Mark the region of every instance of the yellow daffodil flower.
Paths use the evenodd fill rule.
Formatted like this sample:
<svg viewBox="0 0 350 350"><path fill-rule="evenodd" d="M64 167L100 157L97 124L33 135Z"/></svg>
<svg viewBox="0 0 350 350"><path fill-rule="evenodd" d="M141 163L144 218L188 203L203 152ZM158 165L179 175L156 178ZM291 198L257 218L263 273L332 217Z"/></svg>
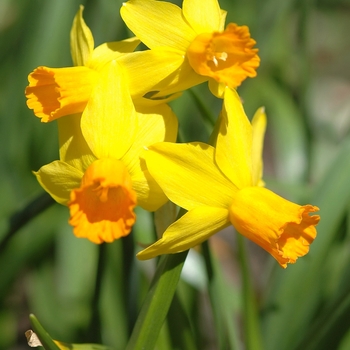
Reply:
<svg viewBox="0 0 350 350"><path fill-rule="evenodd" d="M310 245L316 236L316 226L320 219L319 215L308 215L320 209L315 206L309 205L300 206L286 200L262 186L262 151L266 120L263 108L259 109L250 123L244 112L241 102L236 92L226 88L223 108L220 118L220 124L215 148L203 143L175 144L163 142L149 147L142 156L145 160L149 171L171 201L189 212L168 227L162 238L142 251L137 255L139 259L148 259L161 254L177 253L193 247L207 239L212 235L231 224L235 227L237 231L259 245L268 252L285 268L288 263L294 263L298 258L308 253Z"/></svg>
<svg viewBox="0 0 350 350"><path fill-rule="evenodd" d="M160 82L154 89L159 91L157 97L183 90L208 80L211 91L217 96L221 97L224 86L236 89L246 77L256 77L256 69L259 65L260 60L257 54L257 49L253 48L256 42L250 37L248 26L239 26L231 22L224 30L226 12L221 10L217 0L184 0L182 8L168 2L152 0L129 0L121 7L121 16L132 32L147 46L151 49L149 56L153 55L151 59L159 62L158 67L167 64L168 72L168 78Z"/></svg>
<svg viewBox="0 0 350 350"><path fill-rule="evenodd" d="M74 67L56 68L51 68L43 66L37 68L28 76L29 84L25 91L27 99L27 105L42 122L49 122L66 115L82 113L98 80L103 67L111 61L116 60L124 67L126 76L136 76L129 83L129 90L135 104L164 103L176 97L176 95L166 99L158 99L150 100L143 97L162 76L160 72L155 75L154 70L146 68L141 75L135 73L139 69L133 65L133 59L126 58L139 44L140 40L134 37L123 41L104 43L94 49L94 40L91 32L82 17L83 7L81 6L73 22L71 33L71 51ZM166 69L162 74L166 75L168 70ZM130 67L126 67L126 63L130 63Z"/></svg>
<svg viewBox="0 0 350 350"><path fill-rule="evenodd" d="M98 81L83 113L59 118L60 159L42 167L35 175L42 186L56 201L70 208L70 223L74 228L74 234L78 237L85 237L95 243L110 242L129 233L135 221L134 207L138 204L146 210L155 211L168 200L161 189L148 173L139 157L140 152L146 147L156 142L167 141L175 142L177 134L177 119L167 105L158 105L152 109L144 107L136 110L131 99L123 69L116 61L111 61L101 72L101 77Z"/></svg>

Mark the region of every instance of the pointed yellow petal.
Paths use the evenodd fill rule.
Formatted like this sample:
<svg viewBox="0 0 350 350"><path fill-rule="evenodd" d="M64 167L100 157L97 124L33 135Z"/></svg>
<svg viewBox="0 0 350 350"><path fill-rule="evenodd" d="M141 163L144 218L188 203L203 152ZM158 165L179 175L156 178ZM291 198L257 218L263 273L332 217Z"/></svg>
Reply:
<svg viewBox="0 0 350 350"><path fill-rule="evenodd" d="M137 204L147 211L154 211L158 209L168 201L168 199L161 188L150 174L146 167L145 162L141 159L141 166L142 172L135 172L132 178L132 186L137 195Z"/></svg>
<svg viewBox="0 0 350 350"><path fill-rule="evenodd" d="M92 93L88 103L82 115L81 124L82 132L87 143L94 154L98 158L106 158L110 157L120 159L127 151L133 142L137 125L137 119L122 67L116 61L112 61L101 74L101 76Z"/></svg>
<svg viewBox="0 0 350 350"><path fill-rule="evenodd" d="M208 33L220 30L221 16L221 12L220 7L217 0L184 0L182 6L183 10L183 14L186 19L195 31L197 34L204 33Z"/></svg>
<svg viewBox="0 0 350 350"><path fill-rule="evenodd" d="M140 42L138 38L134 37L122 41L112 42L108 42L101 45L94 49L91 56L90 60L85 64L89 67L98 71L102 69L104 65L113 60L118 58L126 53L133 52Z"/></svg>
<svg viewBox="0 0 350 350"><path fill-rule="evenodd" d="M37 179L40 184L44 189L47 192L51 195L54 200L61 204L66 205L70 198L70 192L74 189L80 186L80 183L83 176L82 172L66 163L59 161L55 161L40 168L38 172L34 172Z"/></svg>
<svg viewBox="0 0 350 350"><path fill-rule="evenodd" d="M181 9L177 6L168 2L150 0L146 1L142 0L131 0L123 4L120 12L124 21L131 31L147 46L152 49L158 47L168 46L185 52L190 42L195 38L196 34L192 28L187 24L182 15Z"/></svg>
<svg viewBox="0 0 350 350"><path fill-rule="evenodd" d="M159 105L151 108L142 107L144 108L139 107L136 112L138 120L134 141L127 153L123 156L122 160L126 165L131 176L137 173L141 172L139 157L140 153L155 143L166 141L169 142L175 142L177 137L178 125L177 117L176 116L168 105Z"/></svg>
<svg viewBox="0 0 350 350"><path fill-rule="evenodd" d="M309 250L309 246L315 238L317 233L315 227L318 223L320 219L320 215L308 215L320 209L315 206L309 205L300 206L294 203L288 201L269 190L261 187L249 187L243 189L237 193L233 200L230 210L230 219L237 231L259 245L273 256L283 268L287 267L287 263L295 263L298 257L304 256Z"/></svg>
<svg viewBox="0 0 350 350"><path fill-rule="evenodd" d="M201 76L194 72L192 68L181 52L166 48L155 49L132 53L119 57L118 62L124 67L128 77L130 92L134 99L145 97L154 101L162 97L184 90L201 83L207 80L207 77ZM160 102L165 102L161 98ZM157 74L154 73L156 70Z"/></svg>
<svg viewBox="0 0 350 350"><path fill-rule="evenodd" d="M146 164L151 174L171 201L188 210L192 209L197 206L213 206L221 208L228 208L231 203L233 195L237 189L221 172L217 167L213 160L214 154L214 150L211 146L201 143L178 144L168 143L160 143L150 147L149 150L144 152L142 156L146 160Z"/></svg>
<svg viewBox="0 0 350 350"><path fill-rule="evenodd" d="M256 186L258 185L262 178L263 172L263 161L262 157L263 151L264 138L266 127L266 122L267 124L265 110L262 106L257 111L254 116L252 122L252 130L253 134L252 139L252 165L253 185Z"/></svg>
<svg viewBox="0 0 350 350"><path fill-rule="evenodd" d="M242 104L236 91L226 88L223 109L221 115L221 119L220 130L217 139L215 157L216 162L223 173L239 188L247 187L252 185L252 159L251 155L252 143L252 128L250 123L244 112Z"/></svg>
<svg viewBox="0 0 350 350"><path fill-rule="evenodd" d="M155 143L164 141L175 142L177 135L178 123L176 117L168 105L160 105L152 108L142 108L142 113L137 113L138 117L138 127L136 133L134 142L131 147L122 159L128 170L131 176L134 190L136 191L138 198L138 205L147 210L152 211L156 210L168 200L156 182L149 174L143 161L140 160L140 154L151 145Z"/></svg>
<svg viewBox="0 0 350 350"><path fill-rule="evenodd" d="M84 66L89 59L93 51L94 47L94 40L92 34L90 30L86 24L83 18L83 12L84 6L80 5L80 7L73 21L72 28L70 34L70 38L71 54L74 66Z"/></svg>
<svg viewBox="0 0 350 350"><path fill-rule="evenodd" d="M226 19L227 15L227 11L221 9L220 16L221 14L220 21L220 27L219 31L223 31L225 27Z"/></svg>
<svg viewBox="0 0 350 350"><path fill-rule="evenodd" d="M91 151L86 142L82 134L80 124L81 114L76 114L74 115L66 116L59 119L58 120L59 140L60 148L60 160L65 162L78 169L84 173L86 169L96 158Z"/></svg>
<svg viewBox="0 0 350 350"><path fill-rule="evenodd" d="M199 207L191 210L169 227L164 233L162 238L147 248L137 254L137 258L141 260L145 260L164 254L169 254L181 252L191 248L205 241L211 236L229 225L228 213L227 209L211 207Z"/></svg>

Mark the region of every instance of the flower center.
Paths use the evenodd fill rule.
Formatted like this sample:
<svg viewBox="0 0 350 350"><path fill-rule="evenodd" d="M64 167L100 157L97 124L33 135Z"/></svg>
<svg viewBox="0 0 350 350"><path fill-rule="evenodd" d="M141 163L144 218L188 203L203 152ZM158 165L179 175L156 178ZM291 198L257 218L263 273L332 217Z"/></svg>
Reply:
<svg viewBox="0 0 350 350"><path fill-rule="evenodd" d="M248 77L252 77L256 76L256 68L259 66L260 60L257 54L258 49L252 49L256 42L250 37L248 26L240 26L230 23L224 32L205 33L198 35L188 48L187 55L190 64L196 73L213 78L218 82L224 83L231 88L239 86L244 79Z"/></svg>
<svg viewBox="0 0 350 350"><path fill-rule="evenodd" d="M28 76L29 84L25 92L27 99L27 104L28 108L33 109L35 115L41 118L41 122L49 122L62 116L78 113L83 111L90 96L92 89L98 78L98 73L95 71L86 67L51 68L45 67L38 67Z"/></svg>
<svg viewBox="0 0 350 350"><path fill-rule="evenodd" d="M110 242L129 234L136 218L133 210L136 205L136 194L132 188L132 182L129 174L124 164L120 160L112 159L103 159L93 162L84 174L80 188L76 189L71 192L71 198L68 204L71 216L69 222L74 228L74 234L78 237L84 237L95 243Z"/></svg>

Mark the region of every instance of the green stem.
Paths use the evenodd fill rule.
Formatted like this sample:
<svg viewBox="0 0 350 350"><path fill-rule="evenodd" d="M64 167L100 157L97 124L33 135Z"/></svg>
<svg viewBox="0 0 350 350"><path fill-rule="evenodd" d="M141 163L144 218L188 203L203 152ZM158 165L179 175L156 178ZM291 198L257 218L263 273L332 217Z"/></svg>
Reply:
<svg viewBox="0 0 350 350"><path fill-rule="evenodd" d="M92 313L89 326L87 331L86 340L87 342L100 343L102 342L101 329L100 309L99 309L103 277L105 269L106 261L106 250L108 244L104 243L99 246L99 254L96 277L94 294L91 302L92 308Z"/></svg>
<svg viewBox="0 0 350 350"><path fill-rule="evenodd" d="M132 334L127 347L127 350L153 350L155 347L159 333L161 329L173 298L188 251L172 255L165 255L160 258L155 275L149 289L137 320Z"/></svg>
<svg viewBox="0 0 350 350"><path fill-rule="evenodd" d="M208 241L202 242L202 252L206 267L206 270L208 278L208 291L212 309L216 331L216 333L218 344L218 349L226 349L228 348L233 350L240 349L240 347L237 334L238 334L236 325L234 321L234 310L226 299L229 293L232 300L232 294L223 277L222 272L215 258L211 253Z"/></svg>
<svg viewBox="0 0 350 350"><path fill-rule="evenodd" d="M243 298L244 322L245 340L246 348L250 350L262 350L262 343L258 316L254 291L251 281L245 244L244 240L245 238L239 234L237 234L238 247L239 253L239 260L241 269L243 290L242 291Z"/></svg>

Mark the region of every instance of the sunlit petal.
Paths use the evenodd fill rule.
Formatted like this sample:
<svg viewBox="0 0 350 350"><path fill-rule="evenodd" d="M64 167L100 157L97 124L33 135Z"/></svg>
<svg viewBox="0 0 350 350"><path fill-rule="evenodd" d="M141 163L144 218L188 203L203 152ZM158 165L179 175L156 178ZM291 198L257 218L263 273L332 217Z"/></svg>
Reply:
<svg viewBox="0 0 350 350"><path fill-rule="evenodd" d="M169 2L149 0L148 1L138 0L131 0L124 3L121 9L121 15L124 21L131 31L147 46L152 49L158 47L171 47L185 52L191 41L195 38L196 34L183 18L181 9L177 6Z"/></svg>
<svg viewBox="0 0 350 350"><path fill-rule="evenodd" d="M220 171L215 164L213 159L214 155L214 150L211 146L201 143L180 144L166 143L160 143L150 147L148 151L145 151L142 157L146 159L147 168L163 190L169 199L178 205L188 210L192 209L197 206L211 206L223 208L228 208L232 200L233 195L237 189Z"/></svg>
<svg viewBox="0 0 350 350"><path fill-rule="evenodd" d="M137 254L137 258L141 260L149 259L159 255L176 253L184 251L197 245L205 241L211 236L229 225L228 213L227 209L211 207L198 207L192 210L191 210L169 227L164 233L161 239Z"/></svg>
<svg viewBox="0 0 350 350"><path fill-rule="evenodd" d="M71 54L74 66L84 66L89 59L93 51L94 47L94 39L92 34L90 30L86 24L83 18L83 12L84 6L80 5L80 7L74 19L70 34L70 42Z"/></svg>
<svg viewBox="0 0 350 350"><path fill-rule="evenodd" d="M243 109L242 104L238 95L235 91L226 88L223 109L221 115L221 119L220 130L217 139L215 157L216 162L223 173L239 188L247 187L252 185L252 160L251 156L252 146L252 127Z"/></svg>
<svg viewBox="0 0 350 350"><path fill-rule="evenodd" d="M140 41L138 38L134 37L125 40L114 42L109 42L102 44L93 50L90 60L86 64L88 67L99 71L109 62L113 60L117 59L126 53L130 53L134 51L137 46L139 45Z"/></svg>
<svg viewBox="0 0 350 350"><path fill-rule="evenodd" d="M81 123L82 132L87 143L94 154L98 158L106 158L110 157L120 159L127 151L133 142L137 125L137 119L133 104L131 99L122 67L116 61L112 61L101 74L101 76L92 93L88 103L83 113Z"/></svg>
<svg viewBox="0 0 350 350"><path fill-rule="evenodd" d="M59 119L58 120L59 139L60 149L60 160L65 162L71 165L84 173L86 169L96 158L91 151L86 142L82 134L80 124L81 118L81 114L77 114L75 115L65 116Z"/></svg>
<svg viewBox="0 0 350 350"><path fill-rule="evenodd" d="M221 12L220 7L217 0L205 0L205 4L202 0L184 0L182 7L184 16L188 22L197 33L209 32L216 31L220 30L221 16Z"/></svg>
<svg viewBox="0 0 350 350"><path fill-rule="evenodd" d="M262 154L263 150L264 138L266 127L266 116L264 108L259 108L255 114L252 121L252 167L253 185L258 185L262 178L263 172L263 163Z"/></svg>
<svg viewBox="0 0 350 350"><path fill-rule="evenodd" d="M47 192L51 195L54 200L63 205L67 205L70 197L70 192L79 186L84 173L68 164L61 161L55 161L42 167L38 171L34 173L38 181L43 188Z"/></svg>

